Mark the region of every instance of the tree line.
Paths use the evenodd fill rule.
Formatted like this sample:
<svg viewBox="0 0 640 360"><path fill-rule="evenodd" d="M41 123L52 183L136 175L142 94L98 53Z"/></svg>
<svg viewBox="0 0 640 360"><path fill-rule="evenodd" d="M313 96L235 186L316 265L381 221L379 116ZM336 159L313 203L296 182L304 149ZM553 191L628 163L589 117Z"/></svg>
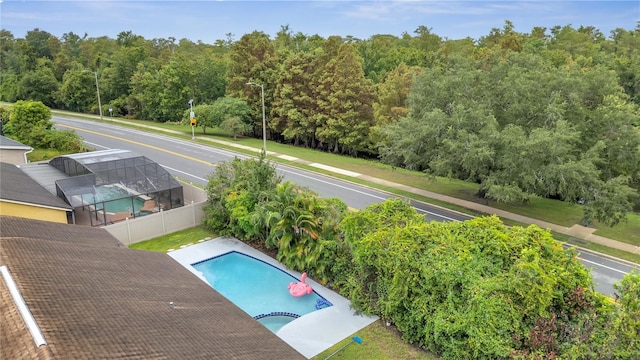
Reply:
<svg viewBox="0 0 640 360"><path fill-rule="evenodd" d="M246 85L249 81L263 86L269 139L351 156L378 157L388 164L478 183L480 196L506 202L525 202L535 195L585 204L584 223L598 220L612 225L622 220L627 212L640 208L640 141L638 107L640 103L640 25L632 30L617 28L607 37L594 27L555 26L549 29L535 26L529 33L516 32L512 23L508 22L479 39L446 40L422 25L412 34L371 36L367 39L334 36L327 38L295 32L284 25L273 39L258 30L234 40L232 33L212 44L172 38L147 40L130 32L122 32L114 39L66 33L59 39L40 29L29 31L24 38L15 38L9 31L0 30L0 100L12 102L20 99L37 100L52 108L98 112L93 71L97 73L104 114L109 107L118 116L159 121L188 121L188 101L193 98L201 127L224 127L234 134L248 133L262 137L261 87Z"/></svg>

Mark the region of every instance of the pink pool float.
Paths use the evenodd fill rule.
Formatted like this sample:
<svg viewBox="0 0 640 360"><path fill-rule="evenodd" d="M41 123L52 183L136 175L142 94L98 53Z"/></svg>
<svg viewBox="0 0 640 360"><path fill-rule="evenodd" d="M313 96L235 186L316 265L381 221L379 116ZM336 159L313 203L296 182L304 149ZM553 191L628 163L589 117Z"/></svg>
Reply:
<svg viewBox="0 0 640 360"><path fill-rule="evenodd" d="M308 284L306 283L306 279L307 275L305 271L301 277L301 281L296 283L297 282L291 282L288 286L289 291L292 296L298 297L302 296L306 294L311 294L313 291L312 287Z"/></svg>

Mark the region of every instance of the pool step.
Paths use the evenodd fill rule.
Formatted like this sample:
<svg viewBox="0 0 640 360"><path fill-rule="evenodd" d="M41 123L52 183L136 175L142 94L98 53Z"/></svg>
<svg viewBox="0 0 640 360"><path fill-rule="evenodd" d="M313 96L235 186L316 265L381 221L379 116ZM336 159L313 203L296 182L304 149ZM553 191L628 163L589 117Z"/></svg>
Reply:
<svg viewBox="0 0 640 360"><path fill-rule="evenodd" d="M299 315L294 313L284 312L273 312L266 314L262 314L252 317L257 320L268 317L273 316L284 316L289 317L298 318L301 316Z"/></svg>
<svg viewBox="0 0 640 360"><path fill-rule="evenodd" d="M327 300L323 298L320 298L316 300L316 303L315 308L318 310L328 307L333 306L333 304Z"/></svg>

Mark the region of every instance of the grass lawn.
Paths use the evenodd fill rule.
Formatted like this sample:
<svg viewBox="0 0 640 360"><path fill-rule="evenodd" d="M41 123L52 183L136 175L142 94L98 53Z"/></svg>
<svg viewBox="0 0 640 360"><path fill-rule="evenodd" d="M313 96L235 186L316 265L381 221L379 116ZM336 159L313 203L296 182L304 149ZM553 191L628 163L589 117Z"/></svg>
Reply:
<svg viewBox="0 0 640 360"><path fill-rule="evenodd" d="M27 154L27 159L31 162L37 162L45 160L49 160L57 156L62 155L62 153L56 150L51 149L47 149L37 148L38 149L34 149L31 153Z"/></svg>
<svg viewBox="0 0 640 360"><path fill-rule="evenodd" d="M199 240L207 238L216 238L218 235L201 227L195 227L193 228L187 229L149 240L133 244L129 247L133 249L160 252L166 252L170 249L179 249L181 245L195 244Z"/></svg>
<svg viewBox="0 0 640 360"><path fill-rule="evenodd" d="M314 357L313 359L320 360L324 359L336 351L341 347L348 344L345 348L336 353L331 359L352 360L359 360L363 359L372 360L400 359L411 360L424 360L439 359L436 356L403 342L398 334L391 328L387 328L382 321L377 321L353 335L362 338L362 343L358 344L352 341L352 336L344 340L332 347Z"/></svg>
<svg viewBox="0 0 640 360"><path fill-rule="evenodd" d="M311 162L317 162L402 184L416 188L483 204L522 215L569 227L575 224L579 224L582 217L582 211L579 205L548 199L536 198L527 204L504 204L477 198L475 194L479 188L477 184L462 181L436 177L430 177L420 172L397 169L374 160L354 158L268 141L267 147L269 151L292 156ZM612 228L598 223L592 225L597 229L596 234L640 246L640 214L635 213L628 216L628 221L619 224ZM197 136L249 146L258 149L262 147L262 139L248 138L239 138L235 142L225 132L215 128L208 128L205 135L200 127L196 127L195 132ZM179 137L191 138L191 126L173 123L156 123L151 121L139 120L117 119L125 121L132 126L151 126L163 129L180 132ZM419 198L413 194L351 178L330 173L334 176L384 190L393 193L450 208L448 204L427 198ZM317 172L330 174L328 172L279 159L272 158L273 161L286 163ZM257 152L244 150L216 143L216 146L248 154L255 155ZM458 208L454 210L477 215L465 209ZM202 143L211 144L208 140L197 140ZM111 120L105 117L106 121Z"/></svg>
<svg viewBox="0 0 640 360"><path fill-rule="evenodd" d="M604 225L600 226L596 225L597 230L594 234L614 239L620 239L624 238L629 240L627 242L635 245L640 246L640 214L636 213L627 215L626 221L613 227L609 227Z"/></svg>

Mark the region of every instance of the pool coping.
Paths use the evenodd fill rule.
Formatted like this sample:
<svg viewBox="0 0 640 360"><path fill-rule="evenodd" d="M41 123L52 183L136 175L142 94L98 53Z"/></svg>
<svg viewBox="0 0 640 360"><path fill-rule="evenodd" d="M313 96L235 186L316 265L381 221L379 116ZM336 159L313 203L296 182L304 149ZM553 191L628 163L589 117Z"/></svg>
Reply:
<svg viewBox="0 0 640 360"><path fill-rule="evenodd" d="M331 290L324 287L309 277L307 281L319 295L331 302L333 306L318 310L303 316L287 324L278 331L276 335L307 358L310 358L322 352L367 326L376 321L379 317L373 316L359 315L352 309L350 301ZM206 283L204 278L191 264L206 260L232 251L236 251L253 257L285 271L300 279L301 273L289 269L274 259L234 238L222 237L205 241L170 252L167 254Z"/></svg>

